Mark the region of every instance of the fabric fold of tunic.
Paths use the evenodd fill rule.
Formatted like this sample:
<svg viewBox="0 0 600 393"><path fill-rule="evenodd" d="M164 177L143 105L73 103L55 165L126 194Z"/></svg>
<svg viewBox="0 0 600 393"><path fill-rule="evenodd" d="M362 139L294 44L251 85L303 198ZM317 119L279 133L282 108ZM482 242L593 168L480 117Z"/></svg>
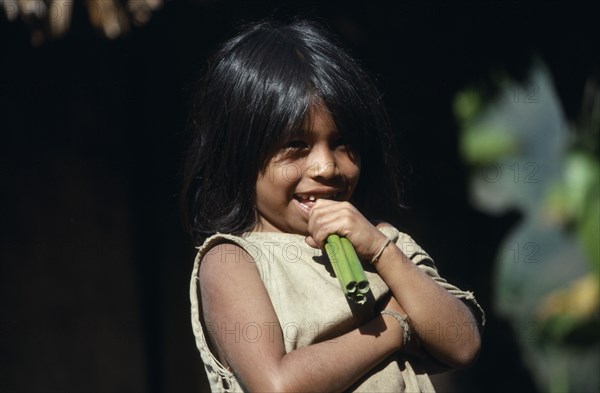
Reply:
<svg viewBox="0 0 600 393"><path fill-rule="evenodd" d="M327 258L322 252L307 245L302 235L267 232L251 232L238 236L218 233L208 238L198 250L191 277L190 292L192 326L197 347L205 367L212 392L240 392L244 391L233 373L222 365L211 351L207 341L207 328L202 322L202 313L199 301L198 272L200 261L216 245L225 243L225 254L240 261L245 257L235 245L246 251L254 261L274 307L284 339L286 353L322 341L334 342L336 337L361 325L373 317L378 307L378 301L389 295L390 290L371 265L364 268L372 290L365 305L356 305L349 302L339 287L339 283ZM414 371L414 365L400 353L389 357L354 384L348 391L365 392L434 392L428 374ZM432 259L411 237L390 226L379 228L389 238L420 268L437 283L471 307L481 327L485 322L484 313L471 292L462 291L439 276ZM267 335L274 326L263 326L255 323L250 326L227 327L228 334L234 334L242 339L256 340L261 335Z"/></svg>

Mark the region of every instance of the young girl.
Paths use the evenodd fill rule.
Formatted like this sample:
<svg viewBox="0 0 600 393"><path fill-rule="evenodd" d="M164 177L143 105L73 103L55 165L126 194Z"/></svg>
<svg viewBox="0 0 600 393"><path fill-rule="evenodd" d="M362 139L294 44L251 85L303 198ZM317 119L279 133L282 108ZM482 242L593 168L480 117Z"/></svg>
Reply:
<svg viewBox="0 0 600 393"><path fill-rule="evenodd" d="M191 279L192 326L212 391L367 391L371 392L434 391L426 373L468 366L478 354L483 314L471 293L459 290L439 276L432 260L410 237L384 222L375 223L366 218L386 211L389 205L398 205L397 165L389 123L371 79L317 25L306 22L283 25L265 22L252 26L224 44L209 62L192 118L195 136L190 150L183 193L194 236L200 246ZM344 236L352 243L365 268L372 289L365 305L358 305L346 300L323 248L329 234Z"/></svg>

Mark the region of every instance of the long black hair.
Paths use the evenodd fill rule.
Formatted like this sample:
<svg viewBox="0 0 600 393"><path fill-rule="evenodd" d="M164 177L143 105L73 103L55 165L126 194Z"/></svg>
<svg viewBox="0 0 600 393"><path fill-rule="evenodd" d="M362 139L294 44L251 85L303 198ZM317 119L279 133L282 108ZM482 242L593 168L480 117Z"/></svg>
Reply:
<svg viewBox="0 0 600 393"><path fill-rule="evenodd" d="M210 59L198 88L189 120L192 136L184 171L182 198L183 216L196 243L217 232L239 234L249 230L255 225L255 187L258 176L282 143L301 128L314 105L320 103L326 106L341 133L361 158L361 177L351 201L366 215L381 214L391 207L400 207L400 190L397 155L387 114L372 80L323 28L314 22L300 21L289 24L266 21L250 26L225 43Z"/></svg>

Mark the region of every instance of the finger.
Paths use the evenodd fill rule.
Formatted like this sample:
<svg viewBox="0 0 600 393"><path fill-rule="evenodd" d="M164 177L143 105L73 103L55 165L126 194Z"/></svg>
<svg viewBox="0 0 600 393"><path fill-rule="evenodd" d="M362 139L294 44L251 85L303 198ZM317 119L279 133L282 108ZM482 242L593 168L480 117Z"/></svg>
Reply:
<svg viewBox="0 0 600 393"><path fill-rule="evenodd" d="M324 248L324 247L330 234L336 234L341 237L347 237L348 232L348 226L343 224L344 218L337 219L333 218L328 222L324 223L311 232L311 237L320 248Z"/></svg>
<svg viewBox="0 0 600 393"><path fill-rule="evenodd" d="M343 218L343 217L338 210L325 211L325 209L314 210L314 207L309 216L308 230L314 241L318 244L323 243L328 235L334 233L338 233L336 226Z"/></svg>
<svg viewBox="0 0 600 393"><path fill-rule="evenodd" d="M318 201L309 213L309 225L312 221L313 224L322 225L326 220L331 221L331 217L337 218L359 214L354 207L346 203L343 203L331 201Z"/></svg>
<svg viewBox="0 0 600 393"><path fill-rule="evenodd" d="M352 207L338 204L333 206L326 206L314 207L309 217L309 221L308 230L316 244L323 248L328 236L335 233L341 236L348 236L350 232L350 228L359 229L356 227L360 220L354 212Z"/></svg>
<svg viewBox="0 0 600 393"><path fill-rule="evenodd" d="M311 247L315 248L319 248L318 244L315 241L312 237L313 236L309 236L305 237L305 242Z"/></svg>

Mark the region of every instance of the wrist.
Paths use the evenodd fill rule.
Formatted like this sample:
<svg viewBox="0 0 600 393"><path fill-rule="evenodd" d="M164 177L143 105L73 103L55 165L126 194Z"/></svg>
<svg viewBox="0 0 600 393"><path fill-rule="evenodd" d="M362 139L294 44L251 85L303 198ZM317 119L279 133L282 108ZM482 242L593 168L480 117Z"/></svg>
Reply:
<svg viewBox="0 0 600 393"><path fill-rule="evenodd" d="M415 267L414 263L410 260L394 242L390 242L384 249L377 261L373 265L376 271L389 286L388 279L397 279L401 277L406 278L404 274L408 272L405 268L408 267L412 268Z"/></svg>
<svg viewBox="0 0 600 393"><path fill-rule="evenodd" d="M410 327L408 315L399 313L390 309L386 309L380 312L382 318L386 318L390 320L388 324L395 325L399 330L399 347L404 348L408 345L411 339L411 327ZM391 325L386 324L387 327Z"/></svg>
<svg viewBox="0 0 600 393"><path fill-rule="evenodd" d="M374 265L378 262L382 255L391 243L391 239L384 235L380 242L374 244L378 244L377 248L375 248L372 254L372 256L369 260L370 263Z"/></svg>

